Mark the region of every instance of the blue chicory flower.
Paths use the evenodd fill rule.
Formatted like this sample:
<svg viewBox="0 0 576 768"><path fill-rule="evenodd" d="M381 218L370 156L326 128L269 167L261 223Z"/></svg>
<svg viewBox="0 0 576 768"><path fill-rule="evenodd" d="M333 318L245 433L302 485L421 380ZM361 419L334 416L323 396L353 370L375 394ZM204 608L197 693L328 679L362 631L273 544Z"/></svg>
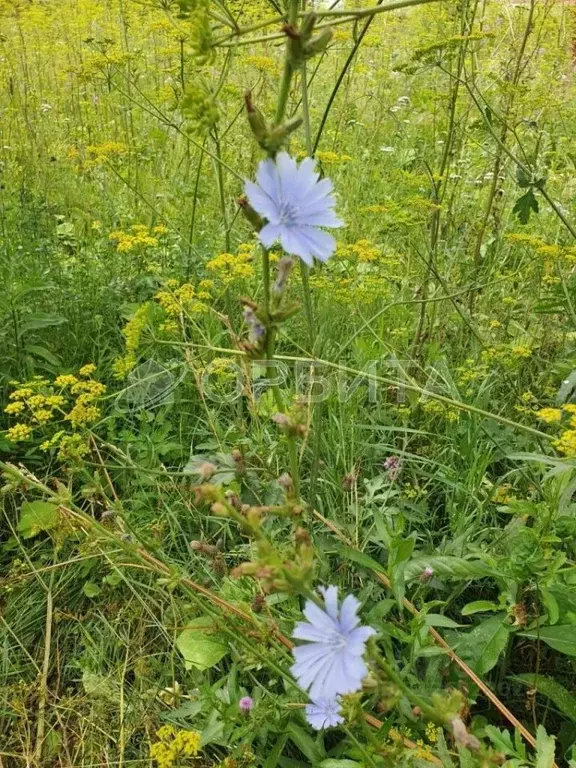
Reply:
<svg viewBox="0 0 576 768"><path fill-rule="evenodd" d="M275 160L269 159L260 162L256 173L257 184L248 180L244 186L250 205L268 221L259 232L259 240L268 249L278 240L286 253L299 256L308 266L312 266L314 257L324 263L333 253L336 246L334 238L318 227L339 227L345 224L334 214L335 199L332 193L332 182L328 179L319 180L319 175L315 170L315 161L311 158L306 158L299 164L285 152L280 152Z"/></svg>
<svg viewBox="0 0 576 768"><path fill-rule="evenodd" d="M293 633L294 638L308 641L307 644L295 647L292 651L296 661L291 670L303 690L308 691L312 701L319 701L323 699L333 700L340 694L352 693L361 689L363 679L368 673L367 667L362 658L368 638L375 634L375 630L367 626L358 626L359 620L357 613L360 603L354 596L348 595L338 606L338 591L335 585L320 589L324 597L325 611L308 599L305 605L304 614L308 621L297 623Z"/></svg>
<svg viewBox="0 0 576 768"><path fill-rule="evenodd" d="M336 726L344 722L344 718L341 713L340 705L337 699L329 699L323 698L307 704L305 709L307 722L316 730L322 730L326 728Z"/></svg>

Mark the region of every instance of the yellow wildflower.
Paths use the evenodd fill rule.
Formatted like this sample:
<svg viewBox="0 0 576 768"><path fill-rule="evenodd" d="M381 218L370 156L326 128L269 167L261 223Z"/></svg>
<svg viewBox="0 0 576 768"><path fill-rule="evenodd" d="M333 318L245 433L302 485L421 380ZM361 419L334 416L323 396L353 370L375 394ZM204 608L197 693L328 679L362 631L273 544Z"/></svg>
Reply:
<svg viewBox="0 0 576 768"><path fill-rule="evenodd" d="M53 416L53 412L48 409L40 409L34 412L34 419L40 423L45 423L50 420Z"/></svg>
<svg viewBox="0 0 576 768"><path fill-rule="evenodd" d="M563 432L559 440L557 440L554 444L558 451L571 458L576 457L576 429Z"/></svg>
<svg viewBox="0 0 576 768"><path fill-rule="evenodd" d="M100 417L101 413L99 408L93 405L88 405L83 402L77 402L76 404L72 409L64 418L69 421L74 427L85 426L96 421Z"/></svg>
<svg viewBox="0 0 576 768"><path fill-rule="evenodd" d="M64 374L59 376L54 380L54 384L56 387L65 388L69 387L77 383L78 379L72 375Z"/></svg>
<svg viewBox="0 0 576 768"><path fill-rule="evenodd" d="M512 347L511 354L516 357L525 358L530 357L533 353L532 349L526 345L517 345Z"/></svg>
<svg viewBox="0 0 576 768"><path fill-rule="evenodd" d="M125 378L130 371L136 366L136 357L132 352L118 358L113 362L112 367L115 378L121 379Z"/></svg>
<svg viewBox="0 0 576 768"><path fill-rule="evenodd" d="M33 389L28 387L24 387L14 391L10 394L9 398L13 400L24 400L33 395Z"/></svg>
<svg viewBox="0 0 576 768"><path fill-rule="evenodd" d="M560 409L552 408L544 408L539 410L537 414L540 419L545 422L549 424L556 423L560 422L562 414Z"/></svg>
<svg viewBox="0 0 576 768"><path fill-rule="evenodd" d="M24 410L25 406L22 401L15 401L10 403L4 408L4 412L10 415L18 414Z"/></svg>
<svg viewBox="0 0 576 768"><path fill-rule="evenodd" d="M82 367L79 371L79 375L83 377L88 377L92 375L96 370L96 365L92 363L91 363Z"/></svg>
<svg viewBox="0 0 576 768"><path fill-rule="evenodd" d="M17 442L24 441L30 438L32 434L32 429L27 425L22 423L18 423L8 429L7 434L9 440L13 442Z"/></svg>

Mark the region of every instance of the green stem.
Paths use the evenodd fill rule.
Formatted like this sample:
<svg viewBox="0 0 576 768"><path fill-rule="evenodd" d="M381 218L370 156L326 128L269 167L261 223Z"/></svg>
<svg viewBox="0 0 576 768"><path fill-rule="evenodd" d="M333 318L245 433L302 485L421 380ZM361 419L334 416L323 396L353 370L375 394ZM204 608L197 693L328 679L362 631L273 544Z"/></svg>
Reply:
<svg viewBox="0 0 576 768"><path fill-rule="evenodd" d="M308 326L308 331L310 350L314 351L314 342L315 338L313 309L309 279L309 267L300 259L300 266L303 290L304 307ZM313 150L309 106L306 65L304 61L300 72L302 99L303 122L305 134L306 148L308 156L313 156Z"/></svg>
<svg viewBox="0 0 576 768"><path fill-rule="evenodd" d="M270 263L268 250L263 247L262 254L264 305L267 331L266 348L266 359L271 363L267 372L268 379L272 382L271 387L276 406L281 413L286 413L286 407L281 390L275 380L277 371L274 364L275 334L275 328L271 325L270 314ZM296 499L300 498L300 478L298 448L294 437L287 435L290 469Z"/></svg>
<svg viewBox="0 0 576 768"><path fill-rule="evenodd" d="M373 657L377 664L384 673L387 678L402 691L411 704L419 707L422 713L429 719L441 725L446 725L446 719L439 715L436 709L418 694L413 691L405 682L397 671L382 657L380 653L375 653Z"/></svg>

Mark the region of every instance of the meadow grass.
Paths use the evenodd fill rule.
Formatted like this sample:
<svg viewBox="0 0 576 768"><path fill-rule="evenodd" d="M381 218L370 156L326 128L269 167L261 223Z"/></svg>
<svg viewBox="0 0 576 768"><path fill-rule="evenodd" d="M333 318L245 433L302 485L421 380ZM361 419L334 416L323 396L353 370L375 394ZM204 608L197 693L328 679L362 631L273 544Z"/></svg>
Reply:
<svg viewBox="0 0 576 768"><path fill-rule="evenodd" d="M318 7L318 54L289 69L298 35L282 23L305 24L310 3L225 0L142 3L129 0L5 1L0 9L0 221L0 366L2 501L0 552L0 766L323 766L576 766L575 632L576 282L574 8L552 0L445 0L434 2ZM332 180L343 220L333 257L310 270L296 262L277 300L273 283L284 264L279 247L263 255L242 194L262 158L275 153L246 117L246 102L277 126L289 126L281 144L298 160L313 154L322 175ZM290 673L293 628L318 586L333 584L361 601L362 624L375 628L363 690L343 698L343 725L316 733L304 716L307 697ZM255 336L251 310L263 325L264 345Z"/></svg>

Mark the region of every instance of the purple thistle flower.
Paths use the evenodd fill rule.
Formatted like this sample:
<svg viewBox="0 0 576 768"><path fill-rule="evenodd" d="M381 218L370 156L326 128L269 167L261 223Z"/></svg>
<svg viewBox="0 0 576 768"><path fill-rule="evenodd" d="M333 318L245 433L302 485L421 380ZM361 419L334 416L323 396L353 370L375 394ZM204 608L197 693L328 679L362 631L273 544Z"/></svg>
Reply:
<svg viewBox="0 0 576 768"><path fill-rule="evenodd" d="M336 246L334 238L318 227L339 227L345 225L334 213L335 200L332 191L332 182L328 179L319 180L319 175L315 170L315 161L311 158L306 158L299 164L285 152L280 152L275 160L269 159L260 162L256 173L257 184L247 180L245 189L250 205L268 221L259 233L259 240L268 249L279 239L284 251L300 257L308 266L312 266L314 257L324 263L333 253Z"/></svg>
<svg viewBox="0 0 576 768"><path fill-rule="evenodd" d="M353 693L361 688L363 678L367 675L368 669L362 658L368 638L377 633L371 627L359 626L358 609L360 604L354 596L348 595L338 606L338 590L335 586L320 588L325 602L325 611L309 600L305 604L304 614L309 621L297 623L293 633L294 638L309 641L306 645L295 647L293 652L296 662L291 668L291 672L296 678L300 687L309 693L311 700L317 702L323 699L333 700L340 694Z"/></svg>
<svg viewBox="0 0 576 768"><path fill-rule="evenodd" d="M253 705L253 699L249 696L243 696L239 701L239 707L242 712L247 713L252 709Z"/></svg>
<svg viewBox="0 0 576 768"><path fill-rule="evenodd" d="M326 728L336 726L344 722L344 718L341 713L340 705L337 699L331 699L323 698L307 704L305 709L307 722L316 730L322 730Z"/></svg>

